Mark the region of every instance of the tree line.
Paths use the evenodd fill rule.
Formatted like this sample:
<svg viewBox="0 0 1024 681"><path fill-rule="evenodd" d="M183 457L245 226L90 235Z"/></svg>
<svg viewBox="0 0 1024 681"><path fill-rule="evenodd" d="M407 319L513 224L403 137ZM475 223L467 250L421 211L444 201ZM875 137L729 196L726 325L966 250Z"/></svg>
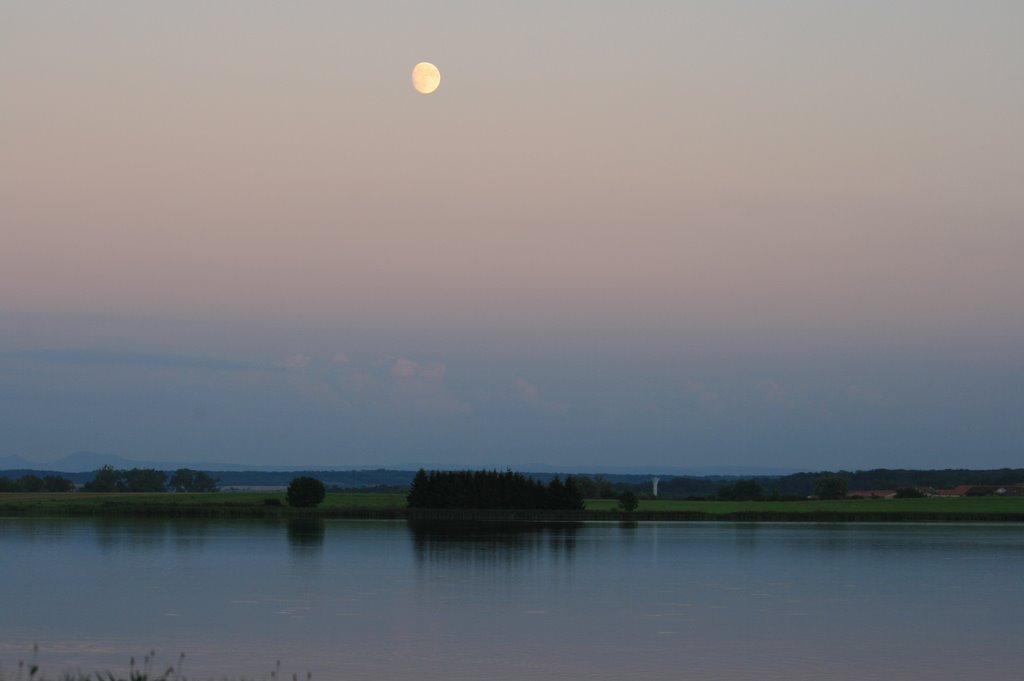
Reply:
<svg viewBox="0 0 1024 681"><path fill-rule="evenodd" d="M170 476L164 471L148 468L135 468L126 470L116 469L108 465L95 472L92 480L82 485L81 490L87 492L101 493L124 492L134 493L143 492L165 492L169 489L178 492L217 492L217 480L205 472L183 468L176 471Z"/></svg>
<svg viewBox="0 0 1024 681"><path fill-rule="evenodd" d="M767 490L756 478L738 480L732 483L719 486L715 498L722 500L749 501L769 500L771 501L800 499L810 495L799 496L790 494L784 495L776 489ZM840 499L845 497L848 491L848 480L839 474L819 475L814 481L813 496L823 499Z"/></svg>
<svg viewBox="0 0 1024 681"><path fill-rule="evenodd" d="M9 492L26 492L30 493L49 492L67 492L74 491L76 485L70 480L60 476L52 475L40 476L33 474L27 474L15 479L0 475L0 493Z"/></svg>
<svg viewBox="0 0 1024 681"><path fill-rule="evenodd" d="M219 480L205 472L184 468L178 469L169 475L165 471L149 468L116 469L109 465L95 471L92 478L77 488L84 492L102 493L179 492L218 492ZM39 493L44 492L73 492L77 487L71 479L55 475L41 476L29 473L14 479L0 475L0 493L11 492Z"/></svg>
<svg viewBox="0 0 1024 681"><path fill-rule="evenodd" d="M763 499L770 500L803 499L813 495L822 498L841 498L847 491L879 489L908 490L918 487L951 488L960 485L1004 485L1024 482L1024 469L1006 469L991 470L947 469L938 470L886 469L804 472L781 476L753 476L745 478L719 476L699 477L682 476L662 477L659 486L659 497L670 499L708 499L741 500ZM650 482L617 482L612 485L617 492L631 491L641 496L649 496L651 491Z"/></svg>
<svg viewBox="0 0 1024 681"><path fill-rule="evenodd" d="M852 471L808 472L789 475L770 481L766 485L783 493L804 494L812 494L817 479L824 476L838 476L845 479L850 490L893 489L918 487L951 488L961 485L1003 485L1024 482L1024 469L1005 468L992 470L946 469L932 470L898 469L877 469Z"/></svg>
<svg viewBox="0 0 1024 681"><path fill-rule="evenodd" d="M584 510L584 497L573 476L567 476L564 481L557 475L546 485L535 479L510 471L432 471L428 473L423 469L419 469L409 489L407 500L409 508L511 509L524 510L540 509L549 510Z"/></svg>

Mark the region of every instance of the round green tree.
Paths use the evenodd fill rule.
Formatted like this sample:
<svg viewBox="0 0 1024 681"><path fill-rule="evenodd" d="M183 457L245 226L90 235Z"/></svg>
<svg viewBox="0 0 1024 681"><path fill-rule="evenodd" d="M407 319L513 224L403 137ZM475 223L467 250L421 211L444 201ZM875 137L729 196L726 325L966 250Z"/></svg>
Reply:
<svg viewBox="0 0 1024 681"><path fill-rule="evenodd" d="M288 487L286 495L287 501L290 506L297 507L315 507L324 500L326 492L324 484L319 480L315 478L306 476L302 476L292 480Z"/></svg>
<svg viewBox="0 0 1024 681"><path fill-rule="evenodd" d="M630 491L625 491L620 494L618 498L619 502L619 509L623 511L630 512L635 511L639 504L639 500L636 494Z"/></svg>

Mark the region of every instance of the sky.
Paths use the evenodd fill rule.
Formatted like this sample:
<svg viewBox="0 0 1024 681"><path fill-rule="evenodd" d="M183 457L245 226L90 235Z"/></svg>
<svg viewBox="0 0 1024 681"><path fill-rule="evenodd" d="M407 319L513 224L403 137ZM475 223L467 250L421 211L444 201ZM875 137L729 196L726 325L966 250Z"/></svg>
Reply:
<svg viewBox="0 0 1024 681"><path fill-rule="evenodd" d="M45 462L81 449L146 460L338 467L426 462L473 468L526 465L826 470L1021 466L1024 427L1024 4L1014 0L558 2L358 2L1 0L0 5L0 453ZM442 84L432 95L415 93L409 75L420 60L438 65Z"/></svg>

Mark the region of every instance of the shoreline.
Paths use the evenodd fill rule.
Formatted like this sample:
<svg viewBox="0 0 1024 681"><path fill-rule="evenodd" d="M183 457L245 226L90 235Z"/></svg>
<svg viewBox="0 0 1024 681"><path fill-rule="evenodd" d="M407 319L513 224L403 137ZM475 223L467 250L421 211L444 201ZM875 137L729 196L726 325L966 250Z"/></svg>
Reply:
<svg viewBox="0 0 1024 681"><path fill-rule="evenodd" d="M698 522L941 523L1024 523L1024 498L977 498L837 501L743 502L645 500L639 509L630 512L618 510L611 500L587 500L587 510L407 509L403 494L330 493L323 504L315 508L292 508L282 504L283 495L261 493L157 494L86 494L76 493L0 494L0 517L54 517L226 519L404 520L420 522L528 522Z"/></svg>

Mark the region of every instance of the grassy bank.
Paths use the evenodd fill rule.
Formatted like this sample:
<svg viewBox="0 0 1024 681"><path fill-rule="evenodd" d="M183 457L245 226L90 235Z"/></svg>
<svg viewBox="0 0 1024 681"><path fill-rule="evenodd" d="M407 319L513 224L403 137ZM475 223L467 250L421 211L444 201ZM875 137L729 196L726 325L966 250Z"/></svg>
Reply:
<svg viewBox="0 0 1024 681"><path fill-rule="evenodd" d="M846 521L992 521L1024 522L1024 498L977 497L973 498L925 498L921 499L758 502L642 500L636 512L622 513L614 500L587 499L585 511L482 511L455 509L441 510L408 510L402 494L329 493L323 504L314 509L293 509L286 506L283 493L267 492L196 494L93 494L73 493L0 494L0 516L116 516L246 518L282 517L507 520L631 520Z"/></svg>
<svg viewBox="0 0 1024 681"><path fill-rule="evenodd" d="M175 664L160 670L156 662L156 652L151 652L143 657L141 665L136 664L135 658L130 659L127 672L123 675L108 671L62 673L59 677L49 676L42 672L39 660L39 646L36 645L30 661L20 661L10 675L5 675L5 669L0 665L0 681L111 681L188 681L182 670L186 654L180 654ZM301 678L305 681L311 681L312 675L308 672L300 677L297 673L283 677L280 660L269 673L269 679L282 681L286 678L297 679ZM239 677L236 681L247 681L246 677ZM221 677L222 681L229 681L228 677Z"/></svg>
<svg viewBox="0 0 1024 681"><path fill-rule="evenodd" d="M642 500L637 510L641 512L665 512L696 511L712 514L732 514L749 512L804 513L832 512L837 513L858 513L862 512L899 514L908 513L976 513L989 514L1024 513L1024 497L964 497L929 497L929 498L883 499L806 500L796 501L695 501L673 500ZM617 500L587 500L587 510L612 510L617 508Z"/></svg>
<svg viewBox="0 0 1024 681"><path fill-rule="evenodd" d="M17 493L0 495L0 515L27 516L120 516L256 518L265 517L357 517L361 514L372 513L388 514L402 511L405 507L405 496L398 494L359 493L329 493L322 504L314 509L294 509L287 506L284 492L156 493L127 494L74 492L70 493Z"/></svg>

